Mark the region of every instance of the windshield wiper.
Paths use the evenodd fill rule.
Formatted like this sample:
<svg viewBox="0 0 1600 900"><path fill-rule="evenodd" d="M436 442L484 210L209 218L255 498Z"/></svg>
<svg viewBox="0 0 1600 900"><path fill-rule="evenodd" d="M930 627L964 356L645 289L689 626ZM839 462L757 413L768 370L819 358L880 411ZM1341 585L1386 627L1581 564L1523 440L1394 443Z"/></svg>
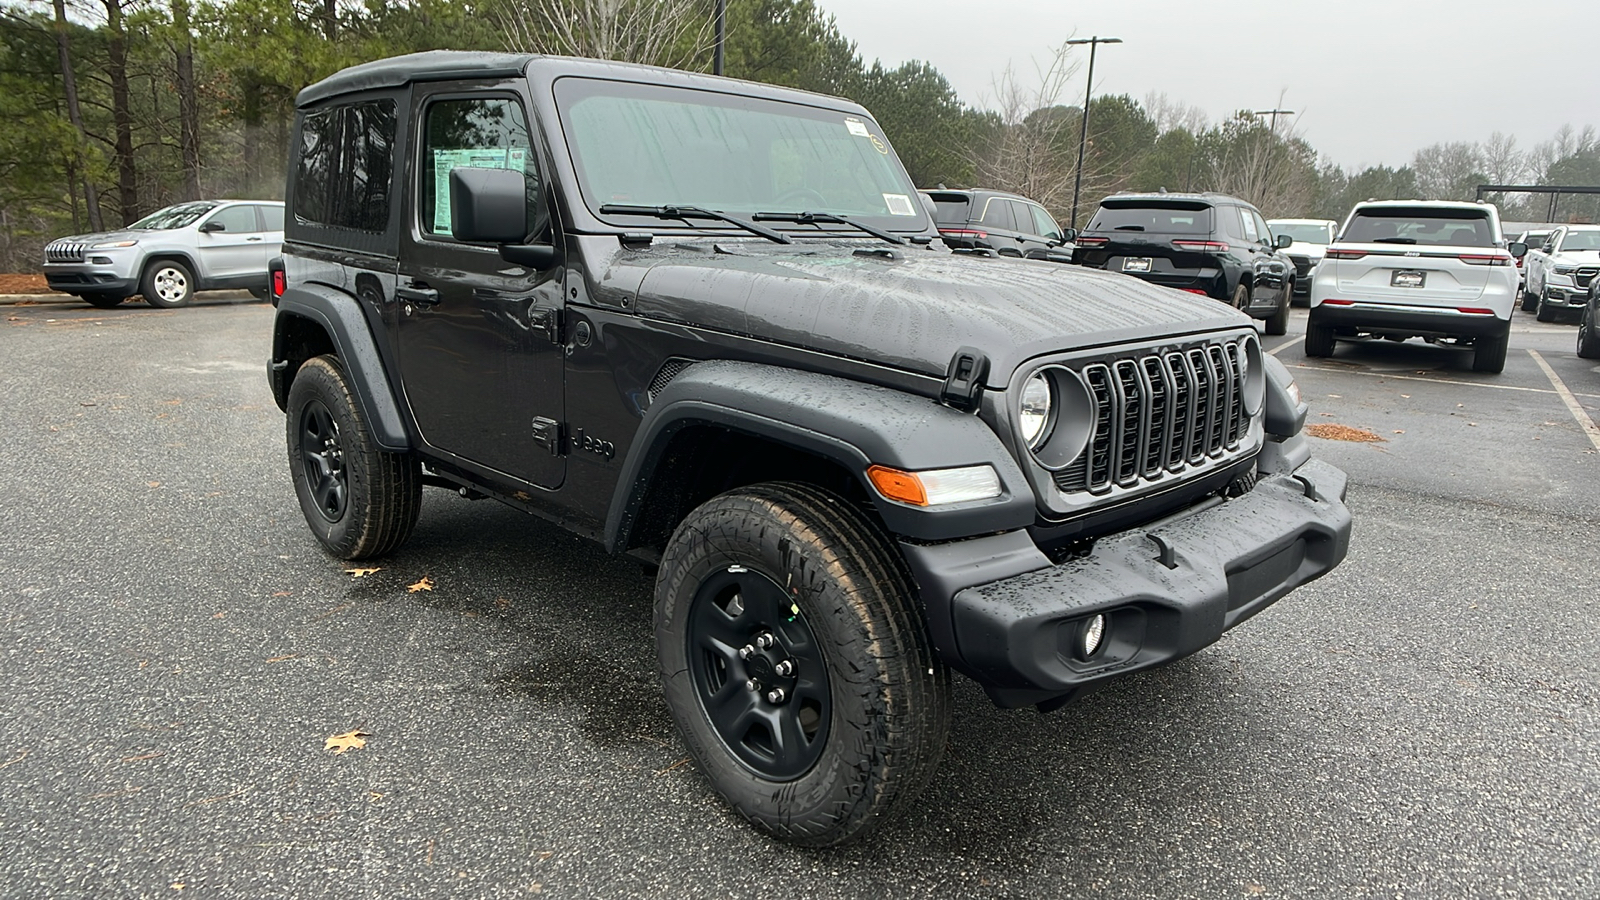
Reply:
<svg viewBox="0 0 1600 900"><path fill-rule="evenodd" d="M693 206L662 205L656 206L621 204L605 204L598 209L603 215L634 215L651 216L663 219L680 219L686 221L693 219L709 219L727 222L756 235L781 244L793 243L788 236L750 221L716 211Z"/></svg>
<svg viewBox="0 0 1600 900"><path fill-rule="evenodd" d="M751 217L757 221L783 221L806 225L816 225L820 223L834 223L847 225L873 236L894 244L906 244L905 239L886 231L841 215L823 212L801 212L795 213L773 212L757 212Z"/></svg>
<svg viewBox="0 0 1600 900"><path fill-rule="evenodd" d="M1391 237L1387 238L1381 238L1373 239L1370 243L1382 243L1401 244L1414 245L1418 243L1417 239L1410 238Z"/></svg>

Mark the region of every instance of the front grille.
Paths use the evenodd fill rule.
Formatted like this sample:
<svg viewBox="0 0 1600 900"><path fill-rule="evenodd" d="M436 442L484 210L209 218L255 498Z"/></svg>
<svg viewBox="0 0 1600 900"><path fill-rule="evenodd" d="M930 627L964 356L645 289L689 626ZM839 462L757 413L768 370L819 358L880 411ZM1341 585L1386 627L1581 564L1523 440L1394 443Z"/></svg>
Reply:
<svg viewBox="0 0 1600 900"><path fill-rule="evenodd" d="M1241 341L1234 340L1089 363L1075 369L1090 391L1094 409L1094 427L1084 452L1069 466L1053 475L1060 492L1100 494L1117 487L1129 488L1171 476L1238 450L1249 424L1242 405Z"/></svg>
<svg viewBox="0 0 1600 900"><path fill-rule="evenodd" d="M84 242L74 242L58 241L47 245L45 249L45 257L47 262L82 262L84 258L84 252L88 245Z"/></svg>
<svg viewBox="0 0 1600 900"><path fill-rule="evenodd" d="M1294 265L1298 276L1305 276L1309 274L1313 264L1310 258L1297 256L1289 256Z"/></svg>
<svg viewBox="0 0 1600 900"><path fill-rule="evenodd" d="M1574 274L1574 278L1575 282L1579 288L1587 289L1593 281L1597 274L1600 274L1600 267L1583 267L1577 269Z"/></svg>

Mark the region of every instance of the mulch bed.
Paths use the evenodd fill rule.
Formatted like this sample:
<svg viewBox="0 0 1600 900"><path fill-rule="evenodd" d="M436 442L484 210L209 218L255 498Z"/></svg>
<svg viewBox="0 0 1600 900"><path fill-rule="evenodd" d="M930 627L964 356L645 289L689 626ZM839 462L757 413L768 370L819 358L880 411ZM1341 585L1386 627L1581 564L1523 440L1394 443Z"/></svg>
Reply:
<svg viewBox="0 0 1600 900"><path fill-rule="evenodd" d="M28 274L0 273L0 295L47 294L53 293L47 286L45 278L42 274Z"/></svg>
<svg viewBox="0 0 1600 900"><path fill-rule="evenodd" d="M1325 439L1354 442L1385 442L1386 439L1371 431L1338 424L1327 423L1307 425L1304 430L1312 436Z"/></svg>

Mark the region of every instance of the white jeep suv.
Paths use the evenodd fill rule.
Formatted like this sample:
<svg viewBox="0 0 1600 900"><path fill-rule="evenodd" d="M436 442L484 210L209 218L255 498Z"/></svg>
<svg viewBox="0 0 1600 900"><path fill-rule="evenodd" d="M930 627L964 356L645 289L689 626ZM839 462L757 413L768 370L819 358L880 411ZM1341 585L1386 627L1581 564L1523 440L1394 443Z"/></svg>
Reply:
<svg viewBox="0 0 1600 900"><path fill-rule="evenodd" d="M1313 357L1331 356L1337 341L1377 336L1397 340L1420 336L1429 342L1474 348L1474 371L1494 373L1502 372L1519 277L1514 260L1527 249L1520 243L1505 246L1496 207L1486 204L1450 201L1369 201L1356 205L1316 271L1311 288L1306 354Z"/></svg>

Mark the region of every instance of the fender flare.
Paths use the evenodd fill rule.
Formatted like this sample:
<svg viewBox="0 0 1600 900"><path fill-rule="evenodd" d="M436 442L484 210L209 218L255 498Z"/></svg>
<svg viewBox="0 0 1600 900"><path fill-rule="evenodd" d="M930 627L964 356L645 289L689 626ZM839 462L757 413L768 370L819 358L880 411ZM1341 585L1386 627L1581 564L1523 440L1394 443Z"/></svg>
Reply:
<svg viewBox="0 0 1600 900"><path fill-rule="evenodd" d="M292 373L279 374L290 363L286 348L282 346L286 334L282 324L286 317L296 317L310 321L324 332L332 342L375 441L384 451L408 452L415 446L407 430L400 406L384 373L384 365L370 327L356 299L340 290L323 285L307 284L290 288L279 300L275 325L272 367L274 393L281 407L285 405Z"/></svg>
<svg viewBox="0 0 1600 900"><path fill-rule="evenodd" d="M938 541L1021 528L1035 523L1036 507L1030 484L997 435L978 416L957 412L929 398L841 378L768 365L731 361L706 361L689 366L667 386L650 406L622 465L606 521L605 546L613 552L627 546L652 477L675 433L688 426L709 424L765 438L835 462L860 480L890 533L915 540ZM1000 497L927 509L884 499L867 482L866 469L874 463L912 471L984 464L993 466L1001 481Z"/></svg>

